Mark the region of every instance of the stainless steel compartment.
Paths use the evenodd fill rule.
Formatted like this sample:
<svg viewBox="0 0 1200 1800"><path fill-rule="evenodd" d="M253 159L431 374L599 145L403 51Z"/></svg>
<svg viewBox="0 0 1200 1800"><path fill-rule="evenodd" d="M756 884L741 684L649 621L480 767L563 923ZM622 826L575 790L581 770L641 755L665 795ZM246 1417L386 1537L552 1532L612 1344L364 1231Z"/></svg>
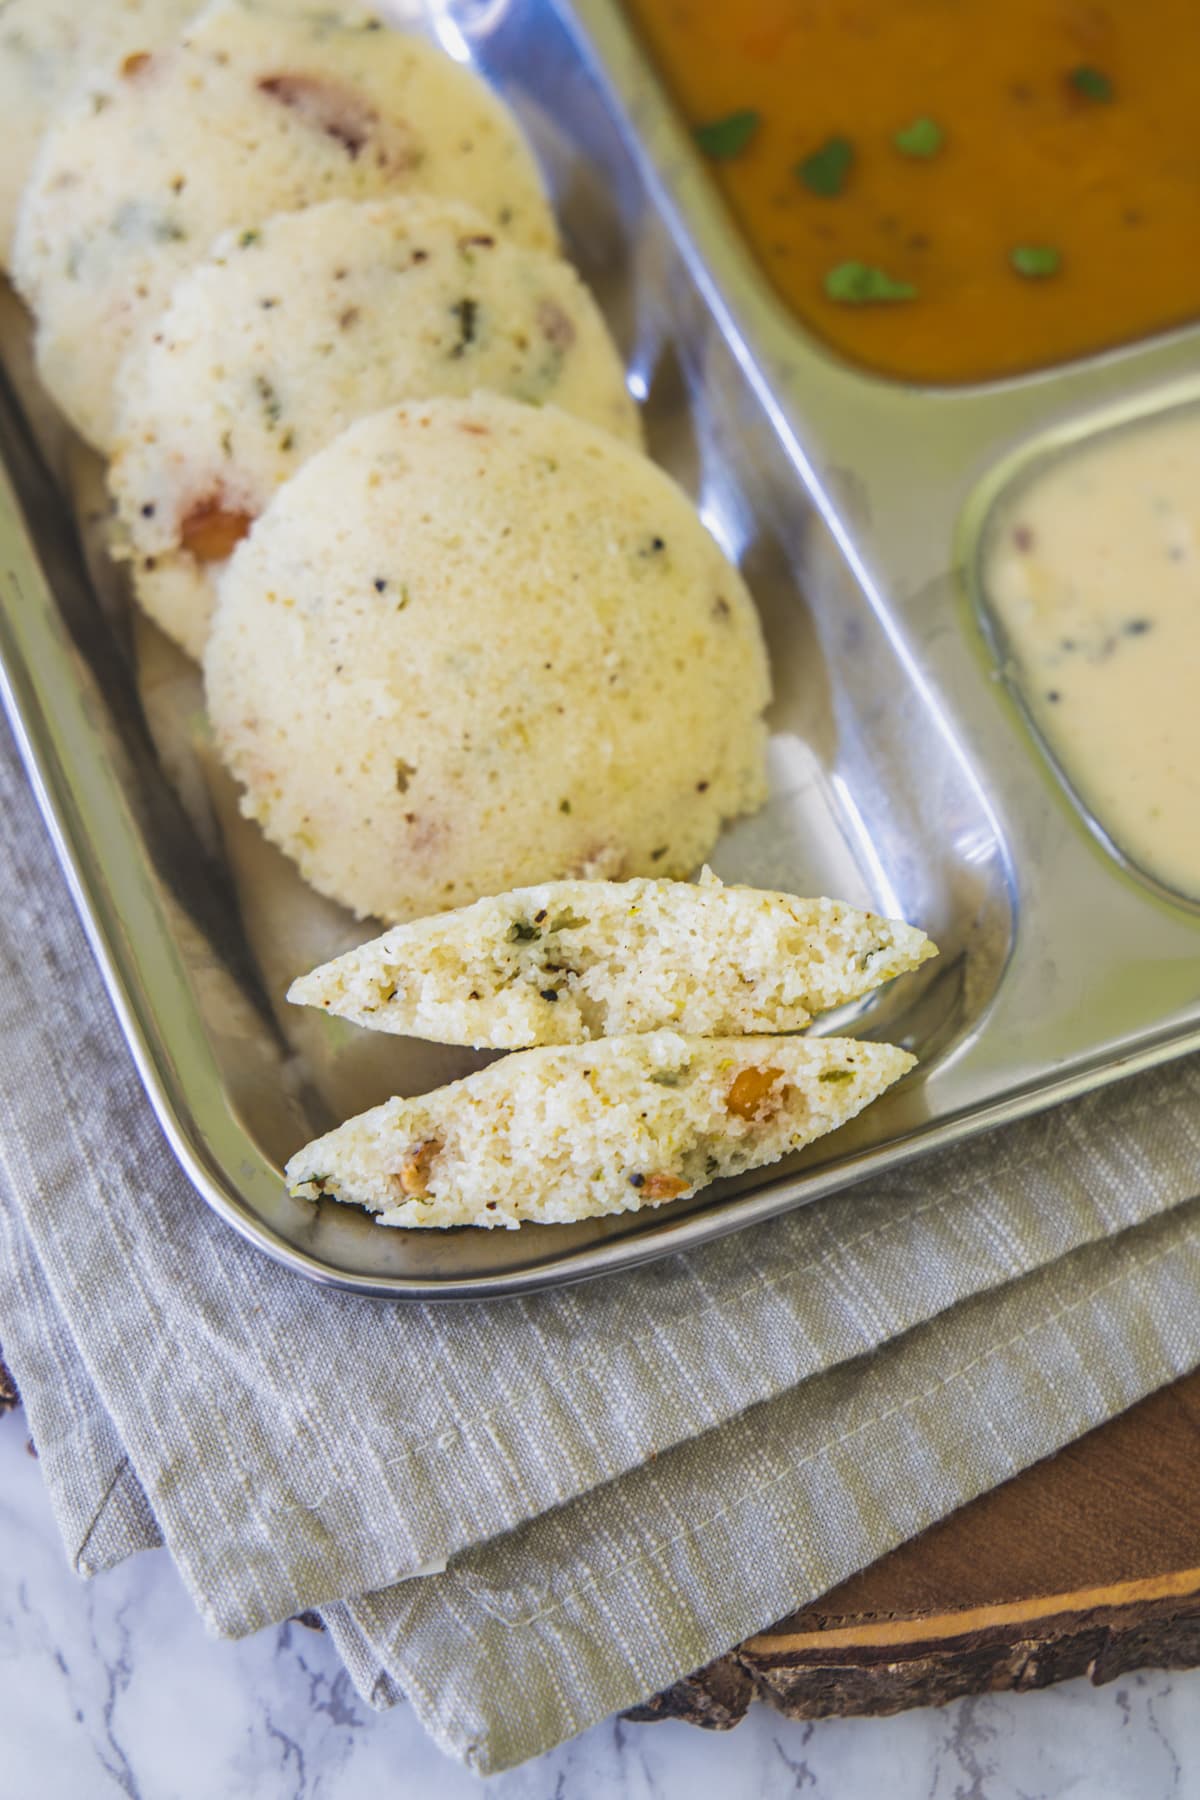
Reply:
<svg viewBox="0 0 1200 1800"><path fill-rule="evenodd" d="M1132 880L1081 825L1004 694L962 579L992 491L988 473L1019 440L1170 379L1195 356L1195 332L1047 375L974 390L903 389L847 370L811 343L779 308L748 256L621 18L607 0L581 0L572 12L542 0L450 1L423 16L452 54L472 59L515 105L541 152L570 248L624 344L655 454L696 497L706 522L741 564L763 612L775 673L769 807L729 832L712 860L722 876L834 894L921 922L943 947L940 959L861 1008L852 1028L911 1045L922 1069L844 1132L768 1174L641 1216L508 1233L383 1231L351 1208L295 1204L283 1193L277 1163L324 1121L288 1083L285 1054L254 994L232 905L172 806L148 750L116 644L63 543L63 510L9 417L3 445L13 485L0 493L0 641L8 705L147 1088L179 1157L204 1198L266 1252L316 1278L374 1293L417 1298L507 1294L618 1269L761 1220L884 1167L1200 1043L1200 919Z"/></svg>

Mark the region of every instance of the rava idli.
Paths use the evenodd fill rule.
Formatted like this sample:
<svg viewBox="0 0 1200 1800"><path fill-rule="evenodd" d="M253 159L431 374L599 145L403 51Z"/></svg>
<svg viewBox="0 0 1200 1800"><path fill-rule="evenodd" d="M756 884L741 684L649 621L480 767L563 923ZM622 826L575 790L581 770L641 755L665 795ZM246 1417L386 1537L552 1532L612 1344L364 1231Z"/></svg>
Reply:
<svg viewBox="0 0 1200 1800"><path fill-rule="evenodd" d="M339 200L271 217L252 232L236 231L219 240L212 257L183 276L151 338L127 359L118 382L116 441L110 480L119 513L113 551L131 564L136 595L147 612L191 655L201 656L223 561L275 491L304 461L357 418L401 400L492 389L535 405L551 402L640 446L639 414L626 389L623 366L590 293L565 261L510 240L478 213L449 201L412 196L374 201Z"/></svg>
<svg viewBox="0 0 1200 1800"><path fill-rule="evenodd" d="M481 1048L505 1049L577 1042L668 1027L693 1035L777 1034L802 1030L819 1014L852 1002L937 953L919 928L826 898L812 899L720 882L707 871L698 884L658 880L549 882L480 900L466 907L401 924L293 981L288 998L372 1029Z"/></svg>
<svg viewBox="0 0 1200 1800"><path fill-rule="evenodd" d="M2 0L0 7L0 118L4 119L5 149L0 161L0 267L6 267L21 194L46 125L86 70L115 58L153 48L176 34L197 10L196 0Z"/></svg>
<svg viewBox="0 0 1200 1800"><path fill-rule="evenodd" d="M204 256L225 229L253 230L269 214L344 195L363 197L415 191L463 199L519 241L548 248L557 242L553 221L530 153L511 114L475 76L421 38L386 27L377 17L273 7L248 0L216 0L177 42L159 50L134 53L87 85L56 118L44 139L20 208L13 252L13 277L37 320L38 370L57 403L88 442L107 453L113 440L113 385L122 357L161 313L179 276Z"/></svg>
<svg viewBox="0 0 1200 1800"><path fill-rule="evenodd" d="M766 654L755 609L740 578L698 519L685 494L659 469L617 439L554 408L536 409L492 394L389 408L352 426L286 483L228 563L205 659L207 699L219 752L244 788L244 807L317 889L360 913L394 923L536 881L576 876L685 875L705 857L725 820L756 808L765 797Z"/></svg>
<svg viewBox="0 0 1200 1800"><path fill-rule="evenodd" d="M911 1054L886 1044L834 1038L696 1038L665 1031L563 1048L520 1051L424 1097L392 1099L331 1131L293 1156L285 1169L289 1187L298 1197L352 1202L378 1214L380 1224L404 1227L517 1227L524 1223L563 1223L661 1205L687 1196L711 1182L773 1162L844 1124L915 1064Z"/></svg>

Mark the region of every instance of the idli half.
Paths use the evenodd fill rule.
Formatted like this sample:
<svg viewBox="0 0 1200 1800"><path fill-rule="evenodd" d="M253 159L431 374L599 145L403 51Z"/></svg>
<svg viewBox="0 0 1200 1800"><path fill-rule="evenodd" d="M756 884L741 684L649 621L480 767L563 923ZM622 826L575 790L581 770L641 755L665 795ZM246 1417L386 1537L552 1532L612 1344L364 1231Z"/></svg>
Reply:
<svg viewBox="0 0 1200 1800"><path fill-rule="evenodd" d="M937 953L920 929L825 898L808 899L744 886L725 886L708 872L698 884L661 880L551 882L480 900L463 908L399 925L293 981L287 998L378 1030L489 1049L564 1044L669 1027L691 1035L775 1034L802 1030L815 1015L852 1002Z"/></svg>
<svg viewBox="0 0 1200 1800"><path fill-rule="evenodd" d="M397 922L537 881L576 876L684 875L705 857L725 820L756 808L765 797L763 712L770 693L765 648L751 598L678 486L628 445L559 411L483 395L395 407L354 424L282 488L228 563L205 658L208 705L219 751L245 789L244 806L317 889L362 914Z"/></svg>
<svg viewBox="0 0 1200 1800"><path fill-rule="evenodd" d="M523 1223L562 1223L662 1205L725 1178L774 1161L846 1123L915 1064L911 1054L886 1044L834 1038L698 1038L664 1031L564 1048L522 1050L424 1097L392 1099L338 1127L292 1156L285 1173L293 1194L357 1204L377 1213L379 1224L404 1227L518 1227Z"/></svg>

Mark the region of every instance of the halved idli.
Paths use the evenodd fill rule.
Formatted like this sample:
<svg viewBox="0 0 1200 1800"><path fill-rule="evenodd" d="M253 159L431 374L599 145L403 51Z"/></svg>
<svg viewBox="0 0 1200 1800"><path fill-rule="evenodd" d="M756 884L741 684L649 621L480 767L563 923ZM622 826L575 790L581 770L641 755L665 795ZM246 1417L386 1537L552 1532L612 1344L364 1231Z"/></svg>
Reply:
<svg viewBox="0 0 1200 1800"><path fill-rule="evenodd" d="M826 898L812 899L720 882L708 872L698 884L660 880L549 882L478 900L469 906L398 925L293 981L287 998L377 1030L495 1050L570 1043L669 1027L692 1035L776 1034L802 1030L814 1016L853 1001L937 953L920 929Z"/></svg>
<svg viewBox="0 0 1200 1800"><path fill-rule="evenodd" d="M380 1224L405 1227L517 1227L523 1223L562 1223L651 1207L690 1195L709 1183L777 1160L847 1122L915 1064L911 1054L889 1045L845 1039L699 1038L663 1031L566 1048L522 1050L429 1095L386 1101L303 1148L287 1164L286 1177L294 1195L355 1203L378 1214Z"/></svg>

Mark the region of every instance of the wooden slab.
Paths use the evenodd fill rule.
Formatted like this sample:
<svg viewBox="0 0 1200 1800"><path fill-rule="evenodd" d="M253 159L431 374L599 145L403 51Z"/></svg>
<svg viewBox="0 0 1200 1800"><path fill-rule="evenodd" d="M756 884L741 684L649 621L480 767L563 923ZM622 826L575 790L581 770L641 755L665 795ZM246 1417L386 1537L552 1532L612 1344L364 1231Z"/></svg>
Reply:
<svg viewBox="0 0 1200 1800"><path fill-rule="evenodd" d="M1039 1688L1083 1673L1099 1684L1137 1667L1193 1667L1200 1660L1200 1380L1198 1371L971 1504L822 1597L630 1714L639 1720L674 1717L719 1730L735 1725L756 1697L797 1718L888 1713L986 1690Z"/></svg>

